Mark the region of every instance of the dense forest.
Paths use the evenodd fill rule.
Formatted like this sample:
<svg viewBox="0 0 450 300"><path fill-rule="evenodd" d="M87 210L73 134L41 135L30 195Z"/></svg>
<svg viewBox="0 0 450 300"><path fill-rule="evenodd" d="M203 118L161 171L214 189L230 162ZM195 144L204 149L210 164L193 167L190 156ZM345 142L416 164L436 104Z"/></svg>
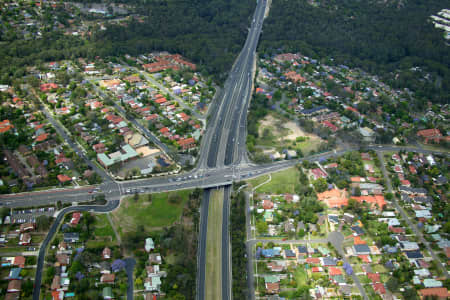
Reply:
<svg viewBox="0 0 450 300"><path fill-rule="evenodd" d="M435 29L430 21L430 16L450 6L449 0L366 1L340 0L309 1L305 0L273 0L269 18L265 21L260 49L261 53L272 54L276 52L299 52L307 56L319 58L332 57L336 63L362 68L369 72L382 75L384 80L396 88L408 87L416 92L419 98L447 104L450 99L450 49L445 43L442 30ZM416 74L410 69L415 66L420 67L424 73Z"/></svg>
<svg viewBox="0 0 450 300"><path fill-rule="evenodd" d="M209 0L179 1L153 0L151 1L110 1L137 5L137 10L143 18L132 18L127 26L117 25L108 25L105 31L97 30L86 40L51 31L43 32L41 40L18 40L2 44L0 48L0 82L9 83L14 78L21 78L25 73L24 66L47 61L81 57L92 59L98 56L104 57L125 54L135 55L153 51L162 50L180 54L197 63L206 71L214 76L216 80L222 81L244 43L250 21L256 2L252 0ZM94 2L85 0L80 2Z"/></svg>

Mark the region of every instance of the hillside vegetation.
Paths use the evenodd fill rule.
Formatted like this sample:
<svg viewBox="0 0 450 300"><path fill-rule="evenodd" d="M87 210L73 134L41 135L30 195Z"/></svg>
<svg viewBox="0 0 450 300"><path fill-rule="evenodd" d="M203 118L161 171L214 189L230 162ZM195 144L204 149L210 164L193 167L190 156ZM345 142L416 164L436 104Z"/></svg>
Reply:
<svg viewBox="0 0 450 300"><path fill-rule="evenodd" d="M434 28L429 20L430 16L444 8L450 7L450 0L373 1L333 0L318 1L296 0L273 0L269 18L265 21L260 51L269 54L276 52L298 52L313 57L332 57L336 63L360 67L372 73L380 74L386 82L397 88L407 87L415 91L420 100L448 103L450 96L450 74L448 62L450 61L450 47L445 44L442 31ZM420 69L410 69L413 67L420 67Z"/></svg>

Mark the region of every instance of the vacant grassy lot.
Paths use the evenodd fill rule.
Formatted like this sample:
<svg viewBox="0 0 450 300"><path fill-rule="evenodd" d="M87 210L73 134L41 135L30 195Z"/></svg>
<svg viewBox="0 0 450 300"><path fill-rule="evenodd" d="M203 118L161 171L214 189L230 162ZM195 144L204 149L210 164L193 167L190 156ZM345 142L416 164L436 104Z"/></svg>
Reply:
<svg viewBox="0 0 450 300"><path fill-rule="evenodd" d="M260 193L282 194L287 193L295 193L295 186L299 184L299 171L294 167L286 170L274 173L271 174L271 181L259 187L255 192ZM268 176L264 176L254 179L248 181L254 187L268 179Z"/></svg>
<svg viewBox="0 0 450 300"><path fill-rule="evenodd" d="M123 199L120 207L113 212L112 215L113 220L122 236L126 232L135 231L139 225L143 225L145 229L150 231L154 230L158 230L164 227L169 226L180 218L183 208L185 205L192 190L183 190L183 191L164 193L151 194L151 196L147 195L140 195L136 201L134 195Z"/></svg>
<svg viewBox="0 0 450 300"><path fill-rule="evenodd" d="M221 277L222 253L222 228L223 206L224 189L220 189L212 192L209 204L208 217L208 225L206 251L206 265L205 288L205 299L210 300L222 299L222 289L221 291L222 283Z"/></svg>
<svg viewBox="0 0 450 300"><path fill-rule="evenodd" d="M105 238L110 237L112 242L113 241L117 240L116 239L113 229L110 224L107 217L107 214L99 214L95 215L96 220L94 233L96 237Z"/></svg>

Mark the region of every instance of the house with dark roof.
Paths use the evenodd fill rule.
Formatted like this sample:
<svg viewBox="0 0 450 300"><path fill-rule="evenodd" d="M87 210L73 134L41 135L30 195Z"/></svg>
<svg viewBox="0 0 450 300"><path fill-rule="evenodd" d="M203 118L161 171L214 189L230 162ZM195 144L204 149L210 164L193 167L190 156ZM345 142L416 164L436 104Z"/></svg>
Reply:
<svg viewBox="0 0 450 300"><path fill-rule="evenodd" d="M359 255L371 254L370 249L367 245L368 244L358 244L353 246L353 250L354 254Z"/></svg>

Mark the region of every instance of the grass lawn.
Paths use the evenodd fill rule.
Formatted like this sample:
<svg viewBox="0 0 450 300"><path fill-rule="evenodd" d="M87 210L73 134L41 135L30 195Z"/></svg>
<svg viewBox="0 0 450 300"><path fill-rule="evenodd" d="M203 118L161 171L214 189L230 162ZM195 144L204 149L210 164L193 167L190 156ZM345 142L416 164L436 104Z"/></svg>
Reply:
<svg viewBox="0 0 450 300"><path fill-rule="evenodd" d="M222 233L223 203L224 190L220 189L212 192L209 204L208 217L208 225L206 247L206 273L207 275L205 279L205 299L210 300L222 299L222 291L221 268L222 260L221 262L222 255L221 251Z"/></svg>
<svg viewBox="0 0 450 300"><path fill-rule="evenodd" d="M180 218L183 208L185 205L192 190L184 190L175 192L151 194L151 204L148 200L148 195L140 195L136 202L133 195L122 200L120 207L112 213L112 217L118 229L122 235L128 232L136 230L139 225L143 225L145 229L150 231L159 230L164 227L169 226ZM176 201L169 201L169 197L176 198Z"/></svg>
<svg viewBox="0 0 450 300"><path fill-rule="evenodd" d="M112 242L113 240L114 242L116 238L113 230L110 223L109 222L107 216L107 214L97 214L96 216L95 214L96 221L94 233L96 237L111 237Z"/></svg>
<svg viewBox="0 0 450 300"><path fill-rule="evenodd" d="M303 286L307 285L307 274L306 270L302 267L298 267L295 272L294 276L297 283L297 288L299 288Z"/></svg>
<svg viewBox="0 0 450 300"><path fill-rule="evenodd" d="M286 170L274 173L271 174L271 181L259 187L256 191L258 193L283 194L286 193L295 193L295 186L299 184L299 172L295 166ZM255 179L250 180L249 183L255 186L258 184L267 180L267 176L264 176L262 180L257 177L258 181L254 181ZM256 185L253 184L256 183Z"/></svg>
<svg viewBox="0 0 450 300"><path fill-rule="evenodd" d="M372 266L371 264L372 271L376 273L376 272L381 273L387 273L388 271L383 265L379 264L373 264Z"/></svg>

